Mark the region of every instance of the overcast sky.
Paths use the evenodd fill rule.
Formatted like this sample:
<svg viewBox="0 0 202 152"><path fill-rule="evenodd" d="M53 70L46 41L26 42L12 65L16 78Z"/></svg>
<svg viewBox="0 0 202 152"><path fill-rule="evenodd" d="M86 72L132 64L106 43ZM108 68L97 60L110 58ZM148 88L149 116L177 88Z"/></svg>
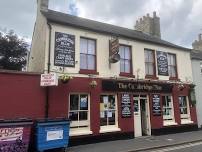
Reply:
<svg viewBox="0 0 202 152"><path fill-rule="evenodd" d="M179 45L191 48L191 45L194 40L198 38L198 34L202 32L202 0L50 0L49 4L49 8L55 10L91 19L108 23L129 28L133 28L135 21L144 15L148 13L152 16L152 12L156 11L158 16L160 16L161 28L162 39L166 40ZM3 31L13 29L16 33L30 42L32 37L33 29L36 16L36 0L0 0L0 30Z"/></svg>

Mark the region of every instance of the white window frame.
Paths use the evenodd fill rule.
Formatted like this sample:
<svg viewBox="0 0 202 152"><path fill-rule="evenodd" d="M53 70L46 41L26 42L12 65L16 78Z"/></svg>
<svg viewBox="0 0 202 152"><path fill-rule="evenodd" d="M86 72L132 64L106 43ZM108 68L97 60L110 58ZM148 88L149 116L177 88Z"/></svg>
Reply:
<svg viewBox="0 0 202 152"><path fill-rule="evenodd" d="M90 94L88 93L84 93L78 92L80 93L70 93L69 96L69 101L68 116L69 118L70 111L75 111L73 110L70 110L70 96L73 95L79 95L79 99L80 99L80 95L87 95L88 97L88 111L87 120L77 121L71 121L70 125L70 136L84 135L88 134L92 134L92 131L90 131ZM71 128L72 127L76 127L79 126L86 126L88 127L75 128ZM74 110L76 111L80 111L78 110ZM80 101L79 102L80 104Z"/></svg>
<svg viewBox="0 0 202 152"><path fill-rule="evenodd" d="M103 96L108 95L106 96L111 95L115 96L115 125L111 125L101 126L100 124L100 131L98 132L102 133L109 132L121 131L121 130L118 126L118 101L117 94L104 93L99 95L101 96L99 97ZM99 112L101 112L100 109L99 107ZM100 106L100 101L99 104Z"/></svg>
<svg viewBox="0 0 202 152"><path fill-rule="evenodd" d="M144 55L145 69L145 75L148 76L155 76L155 69L156 71L155 67L156 69L155 64L155 51L150 49L144 49ZM149 61L146 60L146 57L148 57L149 59L150 55L149 57L148 52L152 52L152 56L153 62ZM152 65L153 70L152 68L153 73L151 75L150 71L151 72L150 66Z"/></svg>
<svg viewBox="0 0 202 152"><path fill-rule="evenodd" d="M175 125L177 124L175 121L174 109L173 102L173 98L172 94L163 94L162 96L161 94L162 101L162 105L163 111L164 113L164 108L165 110L163 103L163 97L166 96L170 96L171 102L171 104L169 108L168 106L169 110L171 107L171 115L168 116L163 114L163 124L164 126Z"/></svg>
<svg viewBox="0 0 202 152"><path fill-rule="evenodd" d="M178 110L180 110L181 124L189 124L194 122L192 120L191 122L190 109L189 100L188 96L180 95L179 94L178 99L179 101L179 97L185 97L187 104L186 102L187 106L187 114L181 114L181 108L179 104L179 107L180 109Z"/></svg>

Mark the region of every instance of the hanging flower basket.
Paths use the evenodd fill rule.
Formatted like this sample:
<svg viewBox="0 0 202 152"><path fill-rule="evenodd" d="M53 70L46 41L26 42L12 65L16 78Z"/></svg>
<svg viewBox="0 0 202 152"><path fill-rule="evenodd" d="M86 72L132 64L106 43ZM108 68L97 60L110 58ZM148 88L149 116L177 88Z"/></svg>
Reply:
<svg viewBox="0 0 202 152"><path fill-rule="evenodd" d="M64 75L59 76L59 80L63 83L64 83L64 84L69 82L69 80L73 79L73 77L66 74L62 74Z"/></svg>

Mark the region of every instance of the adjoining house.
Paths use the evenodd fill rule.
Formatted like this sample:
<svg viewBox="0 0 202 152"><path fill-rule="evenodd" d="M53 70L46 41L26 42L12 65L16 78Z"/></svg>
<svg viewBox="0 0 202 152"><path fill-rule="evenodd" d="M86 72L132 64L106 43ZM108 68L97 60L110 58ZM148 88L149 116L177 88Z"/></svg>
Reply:
<svg viewBox="0 0 202 152"><path fill-rule="evenodd" d="M72 121L70 128L70 132L71 140L86 138L86 139L93 138L99 139L105 137L115 137L119 138L124 136L129 137L184 131L197 128L196 109L190 98L190 82L193 82L190 55L191 50L160 39L160 21L155 12L152 18L148 15L139 20L135 26L137 30L120 27L74 16L51 10L48 9L48 0L38 0L38 9L29 63L29 71L49 73L57 73L61 76L66 75L73 78L65 84L61 83L57 86L49 88L49 112L48 114L50 118L61 117L69 117ZM139 26L145 26L145 28L139 28Z"/></svg>
<svg viewBox="0 0 202 152"><path fill-rule="evenodd" d="M191 45L193 46L193 51L191 52L192 68L193 78L195 86L196 85L195 89L196 93L196 105L197 111L198 125L200 129L202 126L202 112L201 114L202 106L202 74L202 34L199 34L199 39L194 41L195 42Z"/></svg>

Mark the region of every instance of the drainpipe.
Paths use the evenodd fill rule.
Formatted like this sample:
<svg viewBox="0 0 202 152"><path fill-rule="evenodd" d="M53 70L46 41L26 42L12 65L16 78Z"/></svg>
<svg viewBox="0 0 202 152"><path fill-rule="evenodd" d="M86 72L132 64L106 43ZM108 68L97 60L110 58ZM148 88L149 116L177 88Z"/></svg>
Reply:
<svg viewBox="0 0 202 152"><path fill-rule="evenodd" d="M50 60L51 46L51 34L52 28L50 23L48 21L47 23L49 30L49 39L48 54L48 65L47 72L50 73ZM49 110L49 86L47 86L46 89L46 97L45 112L45 118L48 118Z"/></svg>

